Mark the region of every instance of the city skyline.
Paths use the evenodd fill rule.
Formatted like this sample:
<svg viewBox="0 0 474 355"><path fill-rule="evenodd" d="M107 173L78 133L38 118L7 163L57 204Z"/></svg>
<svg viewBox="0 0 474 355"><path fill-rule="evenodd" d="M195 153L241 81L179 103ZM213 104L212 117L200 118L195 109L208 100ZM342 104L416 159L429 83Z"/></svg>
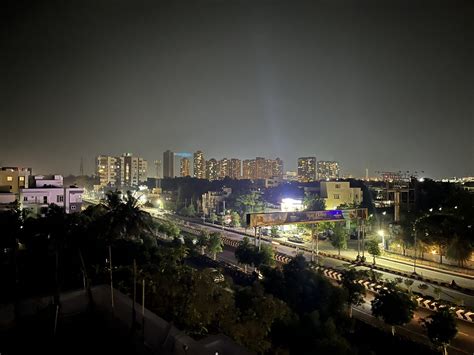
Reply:
<svg viewBox="0 0 474 355"><path fill-rule="evenodd" d="M433 178L474 175L473 120L473 53L463 44L472 42L472 31L467 31L465 18L474 17L474 10L469 1L446 2L427 8L422 1L399 1L389 6L371 1L349 2L343 7L323 2L303 1L296 4L290 1L235 3L208 0L185 5L147 3L95 6L101 1L83 1L80 8L69 2L57 5L28 6L28 2L13 5L3 2L1 12L9 15L2 24L9 33L2 39L0 63L5 72L0 85L2 128L6 133L0 142L0 165L32 166L37 172L78 173L82 156L85 171L92 174L94 158L98 154L132 151L151 162L159 158L165 149L192 151L200 148L210 157L229 157L278 156L287 164L287 170L296 170L297 157L308 156L339 161L346 172L363 177L366 171L421 171Z"/></svg>

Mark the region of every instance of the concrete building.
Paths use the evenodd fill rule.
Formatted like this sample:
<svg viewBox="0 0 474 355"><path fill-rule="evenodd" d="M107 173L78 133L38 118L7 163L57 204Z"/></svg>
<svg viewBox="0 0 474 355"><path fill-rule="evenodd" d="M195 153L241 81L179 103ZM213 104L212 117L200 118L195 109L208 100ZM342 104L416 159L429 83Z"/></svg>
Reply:
<svg viewBox="0 0 474 355"><path fill-rule="evenodd" d="M223 210L223 201L230 196L232 192L232 188L224 188L220 191L209 191L205 193L201 196L202 206L202 210L205 215L209 216L213 212L217 214L221 213Z"/></svg>
<svg viewBox="0 0 474 355"><path fill-rule="evenodd" d="M206 167L204 153L201 151L196 151L194 154L193 174L195 178L201 179L205 179L206 177Z"/></svg>
<svg viewBox="0 0 474 355"><path fill-rule="evenodd" d="M241 179L242 177L242 164L240 159L236 159L234 158L230 160L230 177L233 179Z"/></svg>
<svg viewBox="0 0 474 355"><path fill-rule="evenodd" d="M182 158L180 162L180 176L182 177L186 177L191 176L190 173L190 160L187 158Z"/></svg>
<svg viewBox="0 0 474 355"><path fill-rule="evenodd" d="M284 168L283 161L279 158L277 157L276 159L272 161L272 170L271 177L274 178L281 179L283 178L283 174Z"/></svg>
<svg viewBox="0 0 474 355"><path fill-rule="evenodd" d="M120 176L119 177L120 171L120 163L116 157L103 155L99 155L96 159L96 174L99 178L99 184L101 187L110 186L116 186L119 184Z"/></svg>
<svg viewBox="0 0 474 355"><path fill-rule="evenodd" d="M267 159L266 159L262 157L257 157L255 160L255 179L264 179L267 177L268 167L267 169L268 164L267 163Z"/></svg>
<svg viewBox="0 0 474 355"><path fill-rule="evenodd" d="M168 150L163 153L163 177L166 178L173 178L175 177L174 170L174 152Z"/></svg>
<svg viewBox="0 0 474 355"><path fill-rule="evenodd" d="M228 158L222 158L218 163L218 173L219 179L223 179L226 177L230 177L231 173L231 167L230 160L226 159Z"/></svg>
<svg viewBox="0 0 474 355"><path fill-rule="evenodd" d="M96 159L96 173L99 178L99 187L104 187L108 186L112 187L117 186L137 186L146 183L147 179L148 166L146 160L140 157L134 156L130 153L126 153L118 157L103 155L99 155Z"/></svg>
<svg viewBox="0 0 474 355"><path fill-rule="evenodd" d="M66 213L81 212L83 189L75 187L63 187L63 177L60 175L53 175L49 176L39 175L31 177L31 187L29 188L20 189L20 202L23 208L29 209L36 214L44 214L49 204L54 204L64 208Z"/></svg>
<svg viewBox="0 0 474 355"><path fill-rule="evenodd" d="M29 177L31 174L31 168L7 167L0 167L0 192L18 194L21 188L28 188Z"/></svg>
<svg viewBox="0 0 474 355"><path fill-rule="evenodd" d="M301 182L311 182L316 180L316 157L300 157L302 158L298 158L298 180Z"/></svg>
<svg viewBox="0 0 474 355"><path fill-rule="evenodd" d="M148 166L146 160L140 157L133 156L131 153L125 153L120 157L118 158L119 162L119 169L120 175L119 185L124 186L133 186L135 187L146 183L147 179Z"/></svg>
<svg viewBox="0 0 474 355"><path fill-rule="evenodd" d="M318 161L317 163L317 167L318 179L321 180L331 180L336 179L340 177L340 172L339 163L335 161Z"/></svg>
<svg viewBox="0 0 474 355"><path fill-rule="evenodd" d="M206 179L208 179L210 181L217 180L218 178L218 164L217 160L213 158L207 161L206 162Z"/></svg>
<svg viewBox="0 0 474 355"><path fill-rule="evenodd" d="M320 188L320 195L325 201L326 209L336 209L342 205L358 205L363 202L363 197L361 188L357 187L351 187L350 182L334 181L321 181Z"/></svg>
<svg viewBox="0 0 474 355"><path fill-rule="evenodd" d="M256 161L253 159L249 160L245 160L243 161L242 170L242 178L245 179L256 179Z"/></svg>

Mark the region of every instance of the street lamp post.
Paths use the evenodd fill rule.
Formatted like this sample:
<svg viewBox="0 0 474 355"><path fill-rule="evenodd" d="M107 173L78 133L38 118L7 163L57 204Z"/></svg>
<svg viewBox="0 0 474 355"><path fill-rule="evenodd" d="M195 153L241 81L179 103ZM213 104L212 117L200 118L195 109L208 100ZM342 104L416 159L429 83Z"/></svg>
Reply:
<svg viewBox="0 0 474 355"><path fill-rule="evenodd" d="M362 220L358 219L357 228L357 256L356 260L359 261L360 259L360 245L361 227L361 221Z"/></svg>
<svg viewBox="0 0 474 355"><path fill-rule="evenodd" d="M413 270L413 274L416 274L416 264L417 250L416 246L417 242L416 222L416 220L413 228L414 234L414 257Z"/></svg>
<svg viewBox="0 0 474 355"><path fill-rule="evenodd" d="M385 250L385 245L384 230L380 229L378 232L378 235L381 236L382 240L382 250Z"/></svg>

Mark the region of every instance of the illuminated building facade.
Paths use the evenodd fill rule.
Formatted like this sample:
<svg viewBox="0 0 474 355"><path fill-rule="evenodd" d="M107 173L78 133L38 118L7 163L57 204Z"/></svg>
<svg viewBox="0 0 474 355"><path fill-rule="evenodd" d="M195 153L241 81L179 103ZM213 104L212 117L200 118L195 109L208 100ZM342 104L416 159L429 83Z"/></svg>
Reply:
<svg viewBox="0 0 474 355"><path fill-rule="evenodd" d="M242 164L240 159L231 159L230 162L230 177L233 179L241 179L242 177Z"/></svg>
<svg viewBox="0 0 474 355"><path fill-rule="evenodd" d="M253 159L249 159L251 160L244 160L242 166L242 178L245 179L255 179L256 177L256 161Z"/></svg>
<svg viewBox="0 0 474 355"><path fill-rule="evenodd" d="M218 164L217 160L212 158L207 161L206 162L206 179L211 180L209 181L217 180L218 178Z"/></svg>
<svg viewBox="0 0 474 355"><path fill-rule="evenodd" d="M228 158L224 158L220 160L218 164L218 173L219 179L223 179L226 177L230 177L231 173L231 167L230 160L226 159Z"/></svg>
<svg viewBox="0 0 474 355"><path fill-rule="evenodd" d="M205 154L201 151L197 151L194 153L194 157L193 174L195 178L204 179L206 178L206 165L204 155Z"/></svg>
<svg viewBox="0 0 474 355"><path fill-rule="evenodd" d="M317 163L317 167L318 179L323 180L328 180L335 179L339 178L340 174L340 172L339 163L335 161L318 161Z"/></svg>
<svg viewBox="0 0 474 355"><path fill-rule="evenodd" d="M302 158L298 158L298 168L297 172L298 174L298 180L301 182L308 182L315 181L316 179L316 157L300 157Z"/></svg>
<svg viewBox="0 0 474 355"><path fill-rule="evenodd" d="M186 177L190 176L190 160L187 158L182 158L180 162L180 176L182 177Z"/></svg>

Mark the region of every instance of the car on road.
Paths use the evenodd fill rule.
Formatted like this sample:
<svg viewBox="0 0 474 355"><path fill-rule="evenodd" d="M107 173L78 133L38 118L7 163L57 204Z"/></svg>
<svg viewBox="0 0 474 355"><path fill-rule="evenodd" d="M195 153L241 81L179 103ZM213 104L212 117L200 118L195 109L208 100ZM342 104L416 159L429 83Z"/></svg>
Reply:
<svg viewBox="0 0 474 355"><path fill-rule="evenodd" d="M291 236L287 238L289 242L297 243L302 244L304 243L303 238L301 236L297 235L292 235L294 236Z"/></svg>
<svg viewBox="0 0 474 355"><path fill-rule="evenodd" d="M219 270L212 268L211 267L210 272L211 274L214 282L216 283L220 283L225 281L225 277L224 276Z"/></svg>

